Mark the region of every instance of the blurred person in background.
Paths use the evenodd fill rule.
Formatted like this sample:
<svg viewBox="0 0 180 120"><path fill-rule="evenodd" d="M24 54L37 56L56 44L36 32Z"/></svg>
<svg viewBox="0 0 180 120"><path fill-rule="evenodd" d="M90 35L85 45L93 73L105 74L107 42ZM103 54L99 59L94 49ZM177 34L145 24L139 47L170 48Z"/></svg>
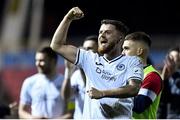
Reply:
<svg viewBox="0 0 180 120"><path fill-rule="evenodd" d="M65 80L64 80L62 88L63 88L62 92L63 98L67 99L66 100L73 96L75 99L75 108L73 116L74 119L81 119L83 114L84 100L85 94L86 78L85 74L81 68L77 68L74 72L73 69L74 67L72 63L71 63L66 60L65 61ZM89 35L91 36L87 36L84 40L82 48L86 50L90 50L94 52L97 52L98 48L98 37L95 35Z"/></svg>
<svg viewBox="0 0 180 120"><path fill-rule="evenodd" d="M158 118L163 119L180 119L180 83L180 47L178 46L177 46L170 48L170 50L168 52L164 61L164 64L161 75L164 81L164 88L163 92L160 106L159 110L159 114Z"/></svg>
<svg viewBox="0 0 180 120"><path fill-rule="evenodd" d="M35 64L37 68L38 73L35 74L25 79L22 86L20 95L19 112L19 117L21 118L25 118L29 119L33 118L37 119L46 118L48 119L53 118L63 118L63 116L65 112L66 103L62 98L60 94L60 91L64 77L63 75L58 73L57 70L57 65L58 57L56 53L49 47L44 46L39 48L36 52L35 57Z"/></svg>
<svg viewBox="0 0 180 120"><path fill-rule="evenodd" d="M140 57L143 63L144 67L144 79L143 81L140 89L137 96L134 98L133 117L133 118L138 119L156 119L157 117L157 113L159 105L162 89L163 85L162 83L162 79L160 75L156 69L150 64L148 64L148 58L150 50L151 44L151 40L149 36L149 35L144 32L134 32L132 33L127 35L122 46L123 49L122 54L133 56L135 55L136 56Z"/></svg>

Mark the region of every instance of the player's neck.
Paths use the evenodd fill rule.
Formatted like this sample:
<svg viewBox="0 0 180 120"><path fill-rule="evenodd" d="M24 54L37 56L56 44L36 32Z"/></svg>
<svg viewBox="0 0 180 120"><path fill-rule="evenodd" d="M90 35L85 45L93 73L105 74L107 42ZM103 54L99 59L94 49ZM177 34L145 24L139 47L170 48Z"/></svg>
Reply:
<svg viewBox="0 0 180 120"><path fill-rule="evenodd" d="M117 57L121 55L122 54L104 54L104 57L108 60L110 60L108 61L112 60Z"/></svg>
<svg viewBox="0 0 180 120"><path fill-rule="evenodd" d="M46 75L50 80L55 80L53 79L57 76L57 72L56 71L52 71L52 72Z"/></svg>
<svg viewBox="0 0 180 120"><path fill-rule="evenodd" d="M115 47L115 49L113 49L107 53L104 54L104 57L109 60L111 60L121 55L121 50L118 49L118 51Z"/></svg>

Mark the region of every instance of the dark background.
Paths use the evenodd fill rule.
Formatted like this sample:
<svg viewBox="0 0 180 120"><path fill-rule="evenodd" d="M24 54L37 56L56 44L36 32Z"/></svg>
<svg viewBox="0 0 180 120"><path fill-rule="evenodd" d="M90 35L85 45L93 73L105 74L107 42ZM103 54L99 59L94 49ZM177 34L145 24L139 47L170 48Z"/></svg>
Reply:
<svg viewBox="0 0 180 120"><path fill-rule="evenodd" d="M137 31L144 31L150 34L179 34L180 30L179 28L180 26L179 22L180 22L179 4L178 1L170 0L166 1L140 0L45 0L45 7L43 29L42 36L52 36L59 23L71 7L75 6L79 6L85 13L85 17L82 19L72 23L70 30L71 35L79 35L86 34L97 33L100 25L100 20L104 19L104 18L121 20L130 28L130 32Z"/></svg>
<svg viewBox="0 0 180 120"><path fill-rule="evenodd" d="M104 18L121 20L130 28L130 32L137 31L144 31L150 34L179 34L180 30L180 3L176 0L45 0L44 11L43 25L42 32L42 37L51 37L53 34L59 23L62 19L65 14L74 6L78 6L85 12L85 17L77 22L73 22L70 29L70 33L73 35L82 35L87 34L98 33L100 22ZM5 0L0 0L0 17L2 17L2 11L4 7Z"/></svg>

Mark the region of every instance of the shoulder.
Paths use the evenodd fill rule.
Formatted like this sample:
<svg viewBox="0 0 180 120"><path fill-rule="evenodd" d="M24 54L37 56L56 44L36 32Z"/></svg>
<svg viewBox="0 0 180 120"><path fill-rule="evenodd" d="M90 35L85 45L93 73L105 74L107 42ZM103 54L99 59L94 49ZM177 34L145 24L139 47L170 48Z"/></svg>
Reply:
<svg viewBox="0 0 180 120"><path fill-rule="evenodd" d="M137 56L134 56L122 55L122 58L127 59L141 59Z"/></svg>
<svg viewBox="0 0 180 120"><path fill-rule="evenodd" d="M40 77L41 76L37 73L38 74L35 74L26 78L24 81L25 82L31 82Z"/></svg>
<svg viewBox="0 0 180 120"><path fill-rule="evenodd" d="M124 56L122 57L124 62L126 62L126 64L128 64L130 66L137 66L143 68L143 64L141 59L137 56Z"/></svg>
<svg viewBox="0 0 180 120"><path fill-rule="evenodd" d="M146 77L144 78L142 86L147 87L152 90L156 92L157 93L158 93L162 90L163 84L163 82L160 76L157 72L153 71L153 72L148 73Z"/></svg>
<svg viewBox="0 0 180 120"><path fill-rule="evenodd" d="M25 86L36 83L37 79L44 77L40 74L38 73L37 73L33 75L28 77L24 80L23 85L27 85Z"/></svg>
<svg viewBox="0 0 180 120"><path fill-rule="evenodd" d="M89 50L79 49L79 54L82 55L82 54L87 56L88 57L99 57L99 54L95 52Z"/></svg>
<svg viewBox="0 0 180 120"><path fill-rule="evenodd" d="M153 71L153 72L148 73L146 77L144 78L148 81L152 81L150 82L156 84L157 83L161 83L162 81L161 77L157 72Z"/></svg>
<svg viewBox="0 0 180 120"><path fill-rule="evenodd" d="M37 82L37 78L38 74L34 74L34 75L27 77L23 82L22 87L22 91L26 91L30 89L33 85L37 83L36 80Z"/></svg>
<svg viewBox="0 0 180 120"><path fill-rule="evenodd" d="M73 64L78 65L84 63L90 62L90 63L96 59L98 59L99 55L98 54L91 51L88 51L83 49L79 49L77 54L75 63Z"/></svg>
<svg viewBox="0 0 180 120"><path fill-rule="evenodd" d="M130 62L137 61L141 62L142 63L140 58L137 56L124 56L123 54L122 59L125 59Z"/></svg>

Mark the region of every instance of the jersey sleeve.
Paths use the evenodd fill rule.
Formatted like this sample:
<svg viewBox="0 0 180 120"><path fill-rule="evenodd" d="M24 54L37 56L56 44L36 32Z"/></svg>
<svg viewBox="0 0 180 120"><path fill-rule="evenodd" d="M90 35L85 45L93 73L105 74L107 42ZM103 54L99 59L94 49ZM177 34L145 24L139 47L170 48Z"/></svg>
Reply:
<svg viewBox="0 0 180 120"><path fill-rule="evenodd" d="M74 64L78 66L83 69L83 70L86 74L90 71L88 70L91 69L94 62L93 61L95 60L96 54L91 51L87 51L83 49L79 49L77 52L76 60Z"/></svg>
<svg viewBox="0 0 180 120"><path fill-rule="evenodd" d="M129 66L128 67L130 68L127 69L128 73L127 71L128 75L129 76L127 76L129 81L131 79L141 80L142 82L143 78L143 66L142 62L138 57L134 56L132 57L131 58L129 62Z"/></svg>
<svg viewBox="0 0 180 120"><path fill-rule="evenodd" d="M162 87L162 82L161 78L158 73L154 72L152 72L148 74L144 79L142 85L138 94L139 95L143 95L148 97L153 101L155 100L156 96L158 96L160 94Z"/></svg>
<svg viewBox="0 0 180 120"><path fill-rule="evenodd" d="M23 104L31 104L31 98L29 94L31 93L29 93L30 85L30 81L29 83L28 79L25 79L21 88L20 97L20 103Z"/></svg>
<svg viewBox="0 0 180 120"><path fill-rule="evenodd" d="M88 60L87 56L88 58L88 52L82 49L78 49L75 63L73 64L77 65L82 68L83 65L84 67L84 61Z"/></svg>

